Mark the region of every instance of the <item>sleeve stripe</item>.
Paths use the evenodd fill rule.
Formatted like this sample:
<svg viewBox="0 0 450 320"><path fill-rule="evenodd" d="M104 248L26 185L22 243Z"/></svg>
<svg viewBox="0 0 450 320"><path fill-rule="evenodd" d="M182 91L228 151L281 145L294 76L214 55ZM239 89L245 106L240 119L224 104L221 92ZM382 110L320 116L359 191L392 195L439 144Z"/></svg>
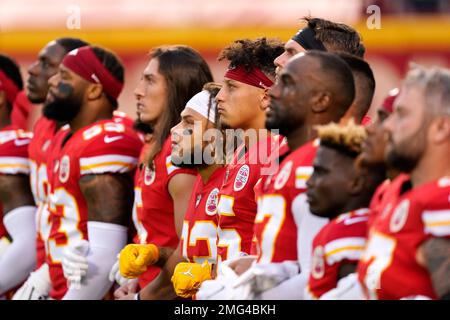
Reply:
<svg viewBox="0 0 450 320"><path fill-rule="evenodd" d="M334 251L342 248L351 247L364 247L367 240L363 237L345 237L347 238L342 238L332 241L325 245L325 254L327 254Z"/></svg>
<svg viewBox="0 0 450 320"><path fill-rule="evenodd" d="M81 166L81 171L96 168L108 166L118 166L129 167L133 167L134 165L134 164L126 162L112 161L111 162L97 163L98 164L87 165Z"/></svg>
<svg viewBox="0 0 450 320"><path fill-rule="evenodd" d="M123 162L131 164L135 164L137 162L137 158L129 156L121 155L109 154L111 155L93 156L95 157L80 158L80 165L81 167L86 166L100 164L112 162Z"/></svg>
<svg viewBox="0 0 450 320"><path fill-rule="evenodd" d="M332 251L326 253L325 256L328 257L332 256L339 253L346 251L361 251L366 247L362 246L347 246L349 247L344 247L336 249Z"/></svg>
<svg viewBox="0 0 450 320"><path fill-rule="evenodd" d="M175 166L171 161L171 156L169 155L166 159L166 166L168 175L169 175L173 172L178 169L180 169L180 167Z"/></svg>
<svg viewBox="0 0 450 320"><path fill-rule="evenodd" d="M109 172L120 173L124 173L132 170L136 166L137 162L137 158L128 156L118 155L106 155L104 156L100 156L85 158L80 158L80 171L81 175L90 174L99 174Z"/></svg>
<svg viewBox="0 0 450 320"><path fill-rule="evenodd" d="M329 265L332 265L345 259L355 261L359 260L362 254L365 247L349 247L345 248L342 248L329 253L325 255L326 260Z"/></svg>
<svg viewBox="0 0 450 320"><path fill-rule="evenodd" d="M5 174L17 174L21 173L25 174L29 174L30 170L29 162L27 158L19 157L0 157L0 173Z"/></svg>
<svg viewBox="0 0 450 320"><path fill-rule="evenodd" d="M424 211L422 215L422 220L424 224L426 234L427 233L436 236L450 236L450 210L435 210L433 211Z"/></svg>
<svg viewBox="0 0 450 320"><path fill-rule="evenodd" d="M325 257L329 265L331 265L344 259L355 260L359 260L360 257L365 247L366 239L362 237L349 237L332 241L325 246Z"/></svg>
<svg viewBox="0 0 450 320"><path fill-rule="evenodd" d="M106 165L93 167L89 168L81 169L80 173L82 174L80 175L93 174L99 174L111 172L112 173L123 173L131 171L134 167L134 166L127 164L125 165Z"/></svg>

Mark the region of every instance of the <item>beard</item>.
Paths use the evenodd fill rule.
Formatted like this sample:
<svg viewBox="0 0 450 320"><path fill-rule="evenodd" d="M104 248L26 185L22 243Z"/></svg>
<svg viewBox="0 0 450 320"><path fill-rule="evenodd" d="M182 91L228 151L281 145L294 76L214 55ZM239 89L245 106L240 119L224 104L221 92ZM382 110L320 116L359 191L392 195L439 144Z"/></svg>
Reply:
<svg viewBox="0 0 450 320"><path fill-rule="evenodd" d="M280 134L286 137L300 126L300 122L291 114L287 112L282 112L280 107L272 101L271 104L270 116L266 116L265 127L269 130L278 130L279 134Z"/></svg>
<svg viewBox="0 0 450 320"><path fill-rule="evenodd" d="M133 126L134 129L141 132L145 134L152 134L153 132L154 131L152 126L148 124L143 122L142 122L139 118L134 121Z"/></svg>
<svg viewBox="0 0 450 320"><path fill-rule="evenodd" d="M74 119L79 113L81 109L82 101L82 97L74 94L73 87L67 84L58 84L58 97L49 91L49 94L53 96L53 100L49 101L47 100L44 106L43 113L46 118L53 120L57 120L55 121L66 123Z"/></svg>
<svg viewBox="0 0 450 320"><path fill-rule="evenodd" d="M397 169L402 172L409 173L416 167L420 160L425 149L426 145L426 129L422 126L417 132L403 141L396 144L393 141L391 136L389 136L389 140L390 148L387 149L386 157L386 164L391 168Z"/></svg>

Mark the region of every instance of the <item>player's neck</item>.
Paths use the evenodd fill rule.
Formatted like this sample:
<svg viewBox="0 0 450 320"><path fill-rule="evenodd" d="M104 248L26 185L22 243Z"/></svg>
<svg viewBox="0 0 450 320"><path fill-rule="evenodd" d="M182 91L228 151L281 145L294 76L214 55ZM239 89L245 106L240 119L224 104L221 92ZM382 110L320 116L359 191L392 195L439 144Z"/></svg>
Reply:
<svg viewBox="0 0 450 320"><path fill-rule="evenodd" d="M108 119L112 119L113 115L111 110L106 108L100 109L94 109L90 110L90 108L83 108L77 116L73 120L69 122L70 126L72 132L76 132L84 127L92 124L98 121Z"/></svg>
<svg viewBox="0 0 450 320"><path fill-rule="evenodd" d="M347 213L353 211L358 210L364 208L368 208L370 203L370 196L369 198L360 196L361 197L351 198L347 202L345 206L344 206L339 214Z"/></svg>
<svg viewBox="0 0 450 320"><path fill-rule="evenodd" d="M424 156L419 162L415 168L410 175L413 188L416 188L427 183L431 182L436 181L442 177L446 176L450 176L450 163L447 161L439 161L449 155L447 152L442 152L442 154L435 154L432 156ZM448 151L447 149L442 151Z"/></svg>
<svg viewBox="0 0 450 320"><path fill-rule="evenodd" d="M8 117L3 118L3 116L0 120L0 129L2 129L10 125L11 125L11 119Z"/></svg>
<svg viewBox="0 0 450 320"><path fill-rule="evenodd" d="M289 149L293 151L297 149L301 146L314 139L317 135L315 131L312 127L313 126L306 125L302 125L290 133L286 136Z"/></svg>
<svg viewBox="0 0 450 320"><path fill-rule="evenodd" d="M214 165L204 166L200 167L198 170L200 176L201 176L204 185L205 184L206 184L210 178L216 170L222 167L221 165L217 164L212 164Z"/></svg>

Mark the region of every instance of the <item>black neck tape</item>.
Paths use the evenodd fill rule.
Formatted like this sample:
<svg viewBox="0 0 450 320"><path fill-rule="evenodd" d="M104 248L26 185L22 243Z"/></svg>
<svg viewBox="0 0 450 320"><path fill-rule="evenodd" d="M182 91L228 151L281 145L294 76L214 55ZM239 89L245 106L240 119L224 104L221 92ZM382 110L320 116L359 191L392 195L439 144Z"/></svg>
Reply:
<svg viewBox="0 0 450 320"><path fill-rule="evenodd" d="M319 40L315 38L315 31L309 27L307 27L299 31L291 38L299 44L306 50L314 50L327 51L322 42Z"/></svg>

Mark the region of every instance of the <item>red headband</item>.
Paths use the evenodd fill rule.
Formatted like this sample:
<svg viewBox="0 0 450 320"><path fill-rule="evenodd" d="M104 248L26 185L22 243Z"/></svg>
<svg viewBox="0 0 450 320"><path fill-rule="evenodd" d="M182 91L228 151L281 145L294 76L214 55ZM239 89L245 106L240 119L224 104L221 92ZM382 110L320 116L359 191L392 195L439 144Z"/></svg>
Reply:
<svg viewBox="0 0 450 320"><path fill-rule="evenodd" d="M389 94L385 99L382 104L382 108L384 108L387 112L392 113L393 111L393 105L396 99L399 94L399 89L395 88L395 89L390 90Z"/></svg>
<svg viewBox="0 0 450 320"><path fill-rule="evenodd" d="M270 88L274 83L258 68L254 67L248 72L242 64L240 66L233 68L228 69L224 77L231 79L253 86L264 89Z"/></svg>
<svg viewBox="0 0 450 320"><path fill-rule="evenodd" d="M1 70L0 71L0 90L6 91L5 92L7 101L13 104L17 95L20 91L20 90L14 82Z"/></svg>
<svg viewBox="0 0 450 320"><path fill-rule="evenodd" d="M62 65L63 65L89 82L102 84L104 92L116 100L123 89L123 83L119 82L105 67L100 61L89 46L85 46L71 51L63 58Z"/></svg>

